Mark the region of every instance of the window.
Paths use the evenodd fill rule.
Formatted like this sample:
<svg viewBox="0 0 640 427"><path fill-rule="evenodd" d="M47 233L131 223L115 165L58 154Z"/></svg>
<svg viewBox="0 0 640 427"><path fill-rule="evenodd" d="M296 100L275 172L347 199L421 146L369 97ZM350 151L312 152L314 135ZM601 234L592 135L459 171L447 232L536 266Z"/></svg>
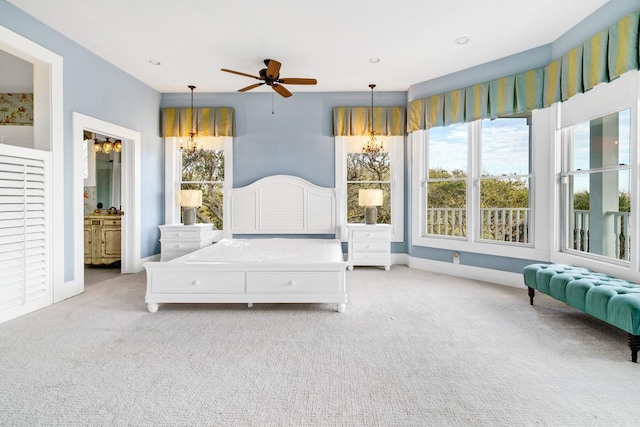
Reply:
<svg viewBox="0 0 640 427"><path fill-rule="evenodd" d="M167 224L176 224L181 223L181 209L176 202L176 191L184 189L201 189L203 193L203 205L196 210L196 223L212 223L214 230L220 230L219 237L222 237L224 226L224 197L225 189L231 187L232 147L233 138L229 137L199 137L199 141L203 143L204 149L200 151L179 150L179 138L166 138L166 154L167 164L165 189L166 187L165 203L166 207L165 220Z"/></svg>
<svg viewBox="0 0 640 427"><path fill-rule="evenodd" d="M468 124L458 124L444 127L433 128L429 130L429 142L427 148L427 170L425 186L425 198L427 202L425 220L425 231L426 235L445 236L456 238L464 238L467 234L467 202L468 136Z"/></svg>
<svg viewBox="0 0 640 427"><path fill-rule="evenodd" d="M566 201L567 213L564 217L564 250L575 251L622 261L629 261L631 248L630 210L631 206L631 172L630 133L631 125L630 110L626 109L573 125L563 132L563 171L564 197Z"/></svg>
<svg viewBox="0 0 640 427"><path fill-rule="evenodd" d="M203 204L200 208L196 210L196 223L213 223L214 229L223 230L223 198L225 158L224 150L216 149L206 149L199 151L193 151L185 150L181 151L181 175L180 190L193 189L201 189L203 194L202 200Z"/></svg>
<svg viewBox="0 0 640 427"><path fill-rule="evenodd" d="M499 118L492 120L482 120L481 125L479 180L479 240L498 241L526 244L530 242L531 211L529 203L531 182L530 167L530 117L519 117Z"/></svg>
<svg viewBox="0 0 640 427"><path fill-rule="evenodd" d="M336 137L336 187L340 201L340 221L343 232L342 239L346 241L346 223L360 223L364 221L364 208L358 205L358 190L374 188L383 190L383 205L378 207L377 223L392 224L392 241L401 243L404 239L403 203L404 179L404 137L377 137L383 141L384 151L379 153L362 153L363 137Z"/></svg>
<svg viewBox="0 0 640 427"><path fill-rule="evenodd" d="M419 220L414 241L429 244L425 239L440 239L438 246L442 247L443 238L450 241L496 243L523 246L532 245L531 186L531 114L520 115L433 128L418 135L414 141L414 166L420 173L419 191L414 199L419 207L413 213Z"/></svg>

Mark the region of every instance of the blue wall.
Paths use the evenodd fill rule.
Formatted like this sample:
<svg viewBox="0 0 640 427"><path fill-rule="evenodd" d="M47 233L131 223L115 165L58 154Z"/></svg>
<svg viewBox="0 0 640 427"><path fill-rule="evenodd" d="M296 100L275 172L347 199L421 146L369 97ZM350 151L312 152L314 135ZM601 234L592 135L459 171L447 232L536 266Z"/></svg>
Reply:
<svg viewBox="0 0 640 427"><path fill-rule="evenodd" d="M162 223L163 207L163 177L164 153L159 135L159 115L160 93L154 90L18 9L4 0L0 0L0 25L9 29L63 57L64 147L64 196L55 200L55 209L65 209L65 254L65 281L73 280L73 228L82 218L73 218L73 202L75 197L83 197L72 192L73 163L72 112L77 112L127 128L141 132L141 157L143 161L141 168L142 183L141 188L141 213L142 219L141 256L145 257L158 253L157 234L157 225Z"/></svg>
<svg viewBox="0 0 640 427"><path fill-rule="evenodd" d="M335 179L335 155L332 122L332 108L338 106L370 106L370 92L295 92L295 86L290 86L294 96L285 99L264 89L249 93L194 93L194 107L234 107L235 113L236 135L233 148L233 183L234 187L245 186L258 179L272 174L288 174L298 176L320 186L333 187ZM375 106L406 106L406 92L375 92L374 100ZM190 107L190 93L162 95L161 108Z"/></svg>

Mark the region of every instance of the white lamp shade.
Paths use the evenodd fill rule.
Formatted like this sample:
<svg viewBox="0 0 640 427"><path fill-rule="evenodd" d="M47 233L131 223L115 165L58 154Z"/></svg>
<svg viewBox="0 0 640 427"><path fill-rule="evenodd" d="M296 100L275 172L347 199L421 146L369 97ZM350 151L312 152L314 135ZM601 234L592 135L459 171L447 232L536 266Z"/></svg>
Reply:
<svg viewBox="0 0 640 427"><path fill-rule="evenodd" d="M179 206L186 207L198 207L202 206L202 190L179 190L177 193L177 202Z"/></svg>
<svg viewBox="0 0 640 427"><path fill-rule="evenodd" d="M383 190L379 189L359 189L359 206L383 206Z"/></svg>

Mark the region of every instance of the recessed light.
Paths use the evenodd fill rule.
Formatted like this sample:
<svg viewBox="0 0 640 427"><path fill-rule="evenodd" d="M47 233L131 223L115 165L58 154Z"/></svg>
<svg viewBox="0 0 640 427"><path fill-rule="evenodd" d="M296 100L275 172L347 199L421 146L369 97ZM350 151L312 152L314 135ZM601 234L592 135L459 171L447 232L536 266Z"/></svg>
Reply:
<svg viewBox="0 0 640 427"><path fill-rule="evenodd" d="M157 66L161 65L161 62L156 60L149 60L148 62L153 65Z"/></svg>
<svg viewBox="0 0 640 427"><path fill-rule="evenodd" d="M463 45L469 43L471 39L467 36L463 36L456 39L454 42L457 45Z"/></svg>
<svg viewBox="0 0 640 427"><path fill-rule="evenodd" d="M380 58L376 57L371 57L369 60L370 63L378 63L380 62Z"/></svg>

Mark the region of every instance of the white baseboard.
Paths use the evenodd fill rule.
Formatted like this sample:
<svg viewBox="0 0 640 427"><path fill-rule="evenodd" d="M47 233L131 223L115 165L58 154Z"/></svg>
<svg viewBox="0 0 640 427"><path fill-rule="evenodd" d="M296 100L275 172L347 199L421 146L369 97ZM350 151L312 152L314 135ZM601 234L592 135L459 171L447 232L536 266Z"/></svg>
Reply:
<svg viewBox="0 0 640 427"><path fill-rule="evenodd" d="M426 259L411 257L406 255L408 261L406 264L411 268L459 277L471 279L513 287L520 288L524 288L523 279L522 274L484 268L430 260Z"/></svg>

